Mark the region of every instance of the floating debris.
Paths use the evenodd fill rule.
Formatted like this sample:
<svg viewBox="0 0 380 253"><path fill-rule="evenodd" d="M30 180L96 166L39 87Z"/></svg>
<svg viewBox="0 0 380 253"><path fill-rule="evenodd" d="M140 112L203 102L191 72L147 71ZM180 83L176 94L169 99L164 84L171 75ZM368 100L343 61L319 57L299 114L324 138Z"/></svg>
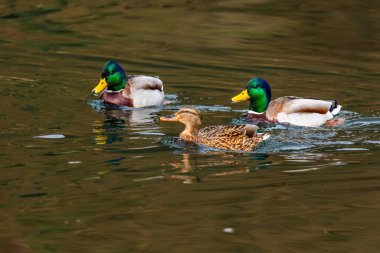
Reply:
<svg viewBox="0 0 380 253"><path fill-rule="evenodd" d="M230 227L227 227L223 229L223 232L228 233L234 233L234 229Z"/></svg>
<svg viewBox="0 0 380 253"><path fill-rule="evenodd" d="M148 177L144 178L134 179L131 181L136 182L147 181L159 179L163 179L165 177L161 176L154 176L152 177Z"/></svg>
<svg viewBox="0 0 380 253"><path fill-rule="evenodd" d="M48 135L35 136L32 138L36 138L49 139L61 139L66 137L62 134L52 134Z"/></svg>
<svg viewBox="0 0 380 253"><path fill-rule="evenodd" d="M313 171L321 169L319 168L309 168L305 169L291 170L289 170L283 171L286 173L293 173L302 172Z"/></svg>
<svg viewBox="0 0 380 253"><path fill-rule="evenodd" d="M68 164L79 164L82 162L80 161L69 161Z"/></svg>

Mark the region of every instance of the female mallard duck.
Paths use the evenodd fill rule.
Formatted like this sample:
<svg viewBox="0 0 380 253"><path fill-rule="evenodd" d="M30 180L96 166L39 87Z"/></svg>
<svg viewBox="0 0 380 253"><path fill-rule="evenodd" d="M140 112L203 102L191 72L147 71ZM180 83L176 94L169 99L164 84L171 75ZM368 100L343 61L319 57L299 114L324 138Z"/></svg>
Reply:
<svg viewBox="0 0 380 253"><path fill-rule="evenodd" d="M232 102L238 102L246 100L250 100L250 104L247 116L247 119L254 122L260 122L287 123L300 126L319 126L323 124L330 126L338 125L343 123L343 119L331 120L340 110L341 106L337 104L337 100L322 100L307 98L302 98L291 96L280 97L270 102L271 98L271 89L268 83L264 79L258 78L254 78L247 83L246 88L239 94L232 98Z"/></svg>
<svg viewBox="0 0 380 253"><path fill-rule="evenodd" d="M216 148L232 150L250 151L258 144L269 137L269 135L256 133L258 127L254 125L240 125L218 126L212 126L199 129L201 122L201 116L199 110L192 108L182 108L173 115L159 118L162 121L178 121L182 123L186 126L185 130L180 134L180 138L185 141L193 142L204 145Z"/></svg>
<svg viewBox="0 0 380 253"><path fill-rule="evenodd" d="M126 106L137 107L141 107L157 105L161 105L164 99L163 84L161 80L157 77L153 77L140 75L136 76L126 76L126 75L122 67L116 62L112 61L108 61L104 66L99 83L92 91L95 94L101 93L100 95L100 99L107 103Z"/></svg>

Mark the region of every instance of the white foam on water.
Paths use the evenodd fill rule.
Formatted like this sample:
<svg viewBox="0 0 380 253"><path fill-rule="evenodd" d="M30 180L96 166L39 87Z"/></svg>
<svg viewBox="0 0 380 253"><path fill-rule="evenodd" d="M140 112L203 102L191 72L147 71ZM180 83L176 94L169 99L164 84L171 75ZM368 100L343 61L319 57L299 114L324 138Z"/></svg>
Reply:
<svg viewBox="0 0 380 253"><path fill-rule="evenodd" d="M293 173L302 172L313 171L321 169L319 168L309 168L305 169L293 170L289 170L283 171L286 173Z"/></svg>

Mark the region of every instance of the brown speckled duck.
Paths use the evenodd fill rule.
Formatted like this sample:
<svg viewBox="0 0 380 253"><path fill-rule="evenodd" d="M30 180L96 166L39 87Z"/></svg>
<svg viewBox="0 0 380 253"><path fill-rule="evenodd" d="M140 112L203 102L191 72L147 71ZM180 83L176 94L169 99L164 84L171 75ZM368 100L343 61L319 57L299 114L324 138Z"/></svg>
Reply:
<svg viewBox="0 0 380 253"><path fill-rule="evenodd" d="M199 111L194 108L183 108L172 115L160 118L161 121L178 121L182 123L186 126L184 131L179 136L182 140L216 148L223 149L241 151L250 151L261 142L270 136L267 134L260 134L255 131L259 128L257 126L248 124L244 125L213 126L211 126L199 129L201 125L201 116Z"/></svg>
<svg viewBox="0 0 380 253"><path fill-rule="evenodd" d="M271 102L271 90L269 84L264 79L258 78L254 78L247 83L246 88L239 94L232 98L232 102L237 102L249 100L250 104L246 119L257 124L266 122L279 123L286 123L294 125L313 127L325 124L327 126L334 126L344 124L344 119L342 118L333 119L334 115L338 114L341 108L341 107L336 100L323 100L290 96L279 97Z"/></svg>
<svg viewBox="0 0 380 253"><path fill-rule="evenodd" d="M116 61L108 61L104 66L99 83L92 91L95 95L100 93L100 99L107 103L118 105L134 107L144 107L148 106L161 105L164 99L163 84L161 80L157 77L153 77L140 75L134 76L127 76L121 66Z"/></svg>

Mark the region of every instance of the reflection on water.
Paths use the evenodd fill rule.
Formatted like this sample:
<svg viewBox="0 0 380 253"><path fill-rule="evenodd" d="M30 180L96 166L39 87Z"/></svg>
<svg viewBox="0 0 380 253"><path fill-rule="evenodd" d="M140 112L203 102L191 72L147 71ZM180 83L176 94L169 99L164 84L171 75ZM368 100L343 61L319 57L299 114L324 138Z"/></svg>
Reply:
<svg viewBox="0 0 380 253"><path fill-rule="evenodd" d="M110 144L114 142L123 142L125 133L125 130L132 130L137 133L148 135L162 135L161 133L155 132L156 128L152 125L157 117L157 114L160 110L160 108L136 108L120 107L112 105L105 105L100 101L91 101L91 105L96 108L98 112L102 113L104 118L103 121L95 120L93 126L93 131L95 134L95 144ZM145 130L143 131L137 132L142 128Z"/></svg>
<svg viewBox="0 0 380 253"><path fill-rule="evenodd" d="M374 1L266 1L227 0L205 1L194 0L130 1L3 1L0 5L0 159L1 221L0 252L167 252L169 248L179 252L298 252L376 252L379 247L379 193L380 102L378 98L380 41L380 4ZM169 114L183 106L194 106L202 112L204 126L244 123L240 116L247 110L247 104L231 104L229 99L250 79L258 75L271 83L274 98L289 95L327 99L336 98L343 107L341 114L347 124L331 128L305 128L289 126L264 126L271 138L252 153L227 152L179 142L177 137L183 126L163 124L156 119ZM138 109L106 106L91 95L92 84L98 81L99 67L109 59L120 61L128 74L158 75L164 81L167 105L159 107Z"/></svg>
<svg viewBox="0 0 380 253"><path fill-rule="evenodd" d="M165 168L162 170L163 176L159 178L180 180L184 183L189 184L187 183L201 182L210 177L235 175L248 173L259 170L264 169L272 163L267 161L267 155L259 153L249 153L235 152L217 151L208 149L201 152L199 152L202 147L195 146L183 146L173 145L172 146L181 149L173 152L177 157L176 162L172 162L168 164L164 164ZM254 164L246 162L247 157L251 160L258 161ZM179 145L186 145L183 143Z"/></svg>
<svg viewBox="0 0 380 253"><path fill-rule="evenodd" d="M94 101L90 101L90 105L99 112L104 113L106 119L118 119L127 120L131 126L142 124L150 124L154 122L154 118L156 117L156 113L160 111L160 108L135 108L121 107L113 105L109 105L103 104L103 102L99 100Z"/></svg>
<svg viewBox="0 0 380 253"><path fill-rule="evenodd" d="M239 164L231 160L235 155L230 154L226 154L220 153L219 159L217 161L209 159L206 159L207 162L204 164L199 164L191 165L195 159L191 156L196 156L196 154L182 153L182 159L178 162L169 164L173 167L162 171L165 173L165 178L169 179L173 179L180 180L185 184L203 181L206 175L199 176L197 175L190 175L195 172L194 169L198 170L204 167L209 169L215 168L219 168L218 171L220 172L213 172L207 175L207 177L214 176L225 176L244 173L249 173L249 169L245 165L242 169ZM223 167L233 168L237 166L236 165L240 168L234 169L225 170L220 171L219 169Z"/></svg>

